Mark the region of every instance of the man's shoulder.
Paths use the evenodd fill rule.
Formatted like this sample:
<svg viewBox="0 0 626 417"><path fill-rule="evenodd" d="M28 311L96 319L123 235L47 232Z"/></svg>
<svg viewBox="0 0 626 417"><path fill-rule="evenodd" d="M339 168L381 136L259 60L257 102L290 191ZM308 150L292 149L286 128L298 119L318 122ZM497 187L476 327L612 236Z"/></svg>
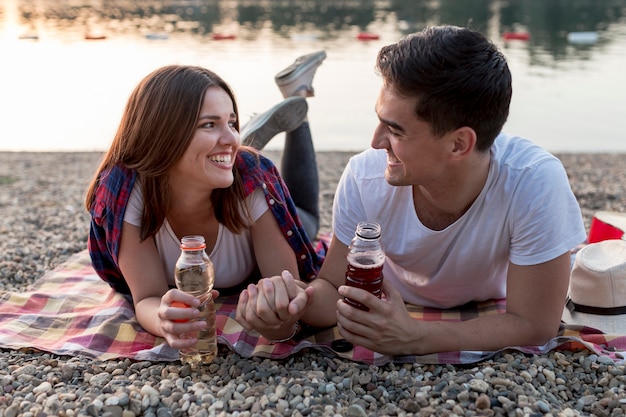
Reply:
<svg viewBox="0 0 626 417"><path fill-rule="evenodd" d="M386 152L382 150L370 148L351 157L348 164L353 176L358 179L367 179L384 178L384 173L386 166Z"/></svg>
<svg viewBox="0 0 626 417"><path fill-rule="evenodd" d="M492 148L494 158L502 166L507 166L511 168L521 170L532 167L536 167L546 162L553 161L559 163L559 160L553 155L542 147L527 139L522 137L502 133L496 139Z"/></svg>

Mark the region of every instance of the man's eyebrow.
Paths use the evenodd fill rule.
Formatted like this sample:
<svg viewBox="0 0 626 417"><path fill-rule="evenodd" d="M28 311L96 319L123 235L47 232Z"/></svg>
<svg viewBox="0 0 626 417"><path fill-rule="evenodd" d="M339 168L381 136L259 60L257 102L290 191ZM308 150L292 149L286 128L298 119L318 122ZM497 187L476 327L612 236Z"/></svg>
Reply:
<svg viewBox="0 0 626 417"><path fill-rule="evenodd" d="M405 131L402 126L397 123L383 118L379 116L380 117L378 117L381 122L394 129L402 133L405 133Z"/></svg>

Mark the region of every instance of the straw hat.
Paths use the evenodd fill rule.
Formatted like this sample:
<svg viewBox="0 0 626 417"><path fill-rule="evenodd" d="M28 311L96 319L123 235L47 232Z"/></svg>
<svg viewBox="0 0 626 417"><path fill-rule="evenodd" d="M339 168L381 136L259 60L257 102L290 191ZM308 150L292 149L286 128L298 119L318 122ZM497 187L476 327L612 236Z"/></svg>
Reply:
<svg viewBox="0 0 626 417"><path fill-rule="evenodd" d="M571 274L567 305L563 312L562 319L566 324L575 324L595 328L609 334L615 334L626 335L626 240L607 240L587 245L577 253Z"/></svg>

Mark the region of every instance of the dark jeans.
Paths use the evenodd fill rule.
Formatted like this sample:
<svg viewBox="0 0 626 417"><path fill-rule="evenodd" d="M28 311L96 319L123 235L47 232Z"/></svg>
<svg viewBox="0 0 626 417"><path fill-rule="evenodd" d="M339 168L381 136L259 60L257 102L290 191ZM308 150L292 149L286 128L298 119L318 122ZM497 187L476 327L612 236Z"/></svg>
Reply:
<svg viewBox="0 0 626 417"><path fill-rule="evenodd" d="M304 121L298 128L286 134L286 139L281 161L281 174L297 207L299 216L310 240L315 240L319 227L319 181L315 150L313 144L309 123Z"/></svg>

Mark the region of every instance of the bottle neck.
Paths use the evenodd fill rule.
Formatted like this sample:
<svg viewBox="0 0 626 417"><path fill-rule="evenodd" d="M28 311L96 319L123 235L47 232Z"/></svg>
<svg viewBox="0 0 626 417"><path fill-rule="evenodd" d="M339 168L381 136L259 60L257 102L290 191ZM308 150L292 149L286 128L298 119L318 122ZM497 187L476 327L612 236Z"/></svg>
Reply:
<svg viewBox="0 0 626 417"><path fill-rule="evenodd" d="M379 224L374 222L362 222L357 225L357 228L355 234L358 238L365 240L379 240L381 233L381 228Z"/></svg>
<svg viewBox="0 0 626 417"><path fill-rule="evenodd" d="M205 251L205 250L204 246L200 248L181 248L181 254L183 257L190 258L201 257L208 256Z"/></svg>
<svg viewBox="0 0 626 417"><path fill-rule="evenodd" d="M182 243L180 246L181 250L186 251L198 251L203 250L206 248L206 244L202 243L203 244L190 244Z"/></svg>
<svg viewBox="0 0 626 417"><path fill-rule="evenodd" d="M374 222L362 222L357 225L354 238L351 243L350 248L351 253L359 252L378 251L382 250L380 242L381 230L380 225Z"/></svg>
<svg viewBox="0 0 626 417"><path fill-rule="evenodd" d="M206 245L204 237L200 235L192 235L188 236L185 236L182 238L180 246L182 250L204 250L206 247Z"/></svg>
<svg viewBox="0 0 626 417"><path fill-rule="evenodd" d="M186 255L202 254L204 252L204 248L196 248L192 249L188 248L184 248L183 250L182 248L182 253Z"/></svg>

